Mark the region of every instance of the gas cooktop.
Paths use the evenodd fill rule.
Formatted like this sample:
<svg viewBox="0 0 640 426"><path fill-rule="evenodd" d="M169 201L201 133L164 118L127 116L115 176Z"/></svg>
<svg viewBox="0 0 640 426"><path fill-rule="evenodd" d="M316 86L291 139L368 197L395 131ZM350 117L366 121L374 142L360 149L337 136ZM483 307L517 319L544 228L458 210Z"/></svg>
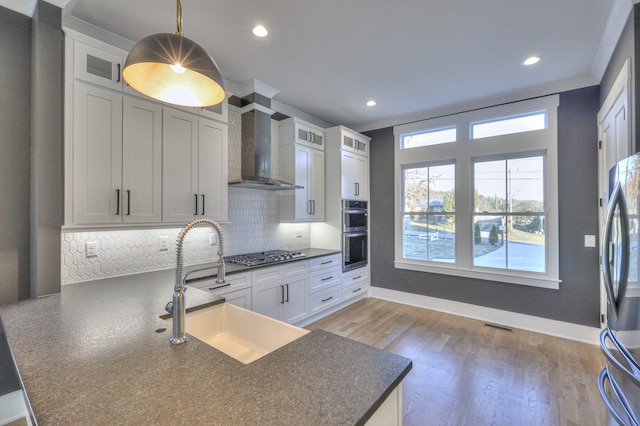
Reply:
<svg viewBox="0 0 640 426"><path fill-rule="evenodd" d="M307 256L300 251L274 250L269 251L259 252L245 254L225 256L224 259L225 262L249 266L254 266L275 263L284 262Z"/></svg>

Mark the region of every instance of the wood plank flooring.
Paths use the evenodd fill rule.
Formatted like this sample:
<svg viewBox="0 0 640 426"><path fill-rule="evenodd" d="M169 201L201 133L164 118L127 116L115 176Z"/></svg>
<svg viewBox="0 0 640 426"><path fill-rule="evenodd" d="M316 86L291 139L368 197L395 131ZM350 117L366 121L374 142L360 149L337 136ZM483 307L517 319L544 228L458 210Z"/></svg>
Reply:
<svg viewBox="0 0 640 426"><path fill-rule="evenodd" d="M376 299L368 298L310 325L308 329L321 329L402 355L413 360L413 369L404 380L404 426L442 425L554 425L585 426L606 424L604 405L598 392L597 377L605 362L599 347L516 329L510 331L488 326L479 321Z"/></svg>

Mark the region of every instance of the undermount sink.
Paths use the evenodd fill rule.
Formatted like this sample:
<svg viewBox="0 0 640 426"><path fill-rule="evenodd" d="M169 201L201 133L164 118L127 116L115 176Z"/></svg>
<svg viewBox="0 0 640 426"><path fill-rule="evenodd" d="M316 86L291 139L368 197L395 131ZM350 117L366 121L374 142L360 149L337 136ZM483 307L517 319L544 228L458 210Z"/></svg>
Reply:
<svg viewBox="0 0 640 426"><path fill-rule="evenodd" d="M248 364L310 332L308 331L237 306L225 302L205 308L186 313L186 333L200 340L243 363ZM172 319L168 319L169 324Z"/></svg>

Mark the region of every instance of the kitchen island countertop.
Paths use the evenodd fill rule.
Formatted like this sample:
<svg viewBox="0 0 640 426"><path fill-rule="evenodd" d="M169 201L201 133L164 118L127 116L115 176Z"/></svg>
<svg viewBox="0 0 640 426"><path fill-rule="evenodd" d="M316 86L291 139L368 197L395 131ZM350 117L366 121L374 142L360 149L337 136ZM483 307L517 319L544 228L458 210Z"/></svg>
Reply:
<svg viewBox="0 0 640 426"><path fill-rule="evenodd" d="M168 326L159 317L173 293L173 271L154 272L63 286L61 294L0 307L0 315L37 421L41 424L114 424L311 425L363 424L402 380L412 367L409 359L320 330L316 330L246 366L193 337L186 345L170 346L171 330L156 332ZM187 292L187 304L192 305L211 301L210 294L194 290Z"/></svg>

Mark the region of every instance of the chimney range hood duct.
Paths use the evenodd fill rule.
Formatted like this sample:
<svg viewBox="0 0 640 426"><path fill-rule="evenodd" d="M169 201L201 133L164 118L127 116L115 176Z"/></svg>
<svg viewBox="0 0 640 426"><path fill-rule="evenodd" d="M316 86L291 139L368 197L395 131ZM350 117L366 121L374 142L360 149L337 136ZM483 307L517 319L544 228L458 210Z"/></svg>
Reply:
<svg viewBox="0 0 640 426"><path fill-rule="evenodd" d="M229 186L267 190L286 190L302 188L304 187L272 178L271 159L271 116L258 108L242 113L241 126L241 179L228 182Z"/></svg>

